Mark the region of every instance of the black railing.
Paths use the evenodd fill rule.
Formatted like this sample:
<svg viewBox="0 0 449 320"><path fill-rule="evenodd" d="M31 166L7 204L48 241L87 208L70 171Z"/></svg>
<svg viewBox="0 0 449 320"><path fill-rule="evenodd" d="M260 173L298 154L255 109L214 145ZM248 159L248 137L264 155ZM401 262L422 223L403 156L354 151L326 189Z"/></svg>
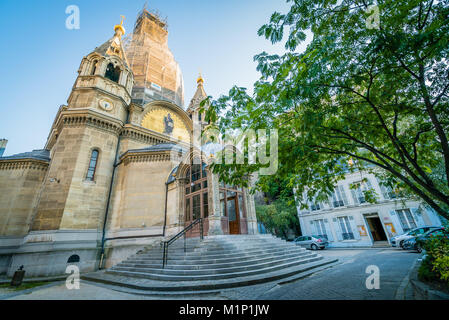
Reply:
<svg viewBox="0 0 449 320"><path fill-rule="evenodd" d="M203 240L204 238L204 232L203 219L199 218L192 223L180 232L167 241L163 241L163 269L166 266L168 258L168 250L170 245L172 244L181 237L184 236L184 252L186 252L186 236L187 232L191 230L197 225L199 225L200 231L200 239Z"/></svg>

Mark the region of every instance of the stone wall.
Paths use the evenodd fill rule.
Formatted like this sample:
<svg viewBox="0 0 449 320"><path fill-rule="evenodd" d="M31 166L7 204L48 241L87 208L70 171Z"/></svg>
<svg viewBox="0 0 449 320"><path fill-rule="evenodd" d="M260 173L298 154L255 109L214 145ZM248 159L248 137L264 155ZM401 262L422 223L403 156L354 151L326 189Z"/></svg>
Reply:
<svg viewBox="0 0 449 320"><path fill-rule="evenodd" d="M45 177L48 167L48 163L44 162L29 160L18 160L16 161L0 161L0 236L22 236L27 234L29 230L32 218L34 208L35 208L40 188Z"/></svg>
<svg viewBox="0 0 449 320"><path fill-rule="evenodd" d="M47 179L38 208L36 217L33 224L33 230L82 229L96 229L102 226L102 218L104 214L113 166L118 138L116 134L106 130L85 124L64 127L57 141L52 150L52 160L49 170L49 177L56 180ZM100 152L94 181L87 181L86 176L91 154L95 148Z"/></svg>
<svg viewBox="0 0 449 320"><path fill-rule="evenodd" d="M143 160L125 161L118 167L117 177L112 199L112 208L108 223L110 231L121 229L141 229L155 227L163 227L165 212L166 182L168 177L174 166L167 158L162 158L155 154L153 159L151 155ZM176 207L170 207L170 212L177 213ZM170 217L170 223L175 222Z"/></svg>

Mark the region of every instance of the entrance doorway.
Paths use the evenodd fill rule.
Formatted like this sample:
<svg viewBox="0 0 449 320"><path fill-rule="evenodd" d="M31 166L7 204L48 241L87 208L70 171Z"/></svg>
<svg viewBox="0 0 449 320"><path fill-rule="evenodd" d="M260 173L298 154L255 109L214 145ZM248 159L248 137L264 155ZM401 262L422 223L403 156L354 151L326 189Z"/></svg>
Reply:
<svg viewBox="0 0 449 320"><path fill-rule="evenodd" d="M221 183L220 188L220 198L221 214L224 219L224 223L228 225L228 228L224 228L224 232L232 235L243 234L247 234L247 223L244 199L243 194L244 194L242 189L237 187L231 186L226 186Z"/></svg>
<svg viewBox="0 0 449 320"><path fill-rule="evenodd" d="M209 203L208 195L209 193L206 168L206 164L194 164L192 163L190 168L187 171L186 177L185 200L185 226L189 226L191 223L200 218L204 218L204 234L207 235L208 229ZM188 236L199 236L199 228L195 228L195 230L189 231Z"/></svg>
<svg viewBox="0 0 449 320"><path fill-rule="evenodd" d="M374 242L379 241L387 241L387 237L384 230L382 223L379 217L377 216L372 216L370 217L366 217L367 223L368 223L368 227Z"/></svg>

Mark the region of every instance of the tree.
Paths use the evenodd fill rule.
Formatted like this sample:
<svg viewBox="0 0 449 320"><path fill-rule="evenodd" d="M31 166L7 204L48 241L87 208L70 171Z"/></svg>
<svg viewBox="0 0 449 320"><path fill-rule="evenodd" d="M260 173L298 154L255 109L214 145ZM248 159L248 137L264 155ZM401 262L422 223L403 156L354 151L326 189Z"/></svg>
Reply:
<svg viewBox="0 0 449 320"><path fill-rule="evenodd" d="M256 210L257 218L259 222L263 223L266 228L274 233L282 235L284 238L288 238L288 230L293 229L297 235L300 231L296 208L293 204L289 204L287 200L283 198L280 198L267 205L262 205L256 206Z"/></svg>
<svg viewBox="0 0 449 320"><path fill-rule="evenodd" d="M268 23L260 28L259 34L275 43L285 40L286 53L281 56L262 53L255 57L262 78L254 84L254 94L250 96L245 88L232 87L228 95L213 101L209 97L207 117L217 120L217 114L224 113L223 119L217 121L221 132L237 128L245 129L274 128L279 130L279 169L276 176L289 180L290 187L297 187L300 195L306 190L310 199L316 194L329 195L337 181L343 178L347 168L344 164L351 159L357 161L357 169L372 171L386 183L421 198L442 216L449 219L449 147L447 134L449 123L448 93L449 83L448 55L449 51L449 1L390 0L378 1L377 10L368 1L304 0L289 0L291 7L287 14L274 13ZM232 180L243 182L248 175L257 169L257 165L217 165L212 166L215 172L232 172ZM297 46L305 40L307 29L312 31L314 37L304 52L297 52ZM380 24L373 26L370 22L378 11Z"/></svg>

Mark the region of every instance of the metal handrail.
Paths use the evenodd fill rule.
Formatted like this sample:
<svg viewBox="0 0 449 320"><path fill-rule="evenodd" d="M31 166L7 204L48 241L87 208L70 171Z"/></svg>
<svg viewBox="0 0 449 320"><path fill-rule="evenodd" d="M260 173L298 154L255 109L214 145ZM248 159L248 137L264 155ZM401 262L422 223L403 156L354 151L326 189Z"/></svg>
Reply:
<svg viewBox="0 0 449 320"><path fill-rule="evenodd" d="M200 236L201 242L204 238L204 235L203 218L199 218L193 222L192 223L170 239L166 241L163 241L163 269L166 266L168 258L168 252L169 246L181 237L184 236L184 252L186 252L186 233L191 230L195 226L198 224L200 225Z"/></svg>

